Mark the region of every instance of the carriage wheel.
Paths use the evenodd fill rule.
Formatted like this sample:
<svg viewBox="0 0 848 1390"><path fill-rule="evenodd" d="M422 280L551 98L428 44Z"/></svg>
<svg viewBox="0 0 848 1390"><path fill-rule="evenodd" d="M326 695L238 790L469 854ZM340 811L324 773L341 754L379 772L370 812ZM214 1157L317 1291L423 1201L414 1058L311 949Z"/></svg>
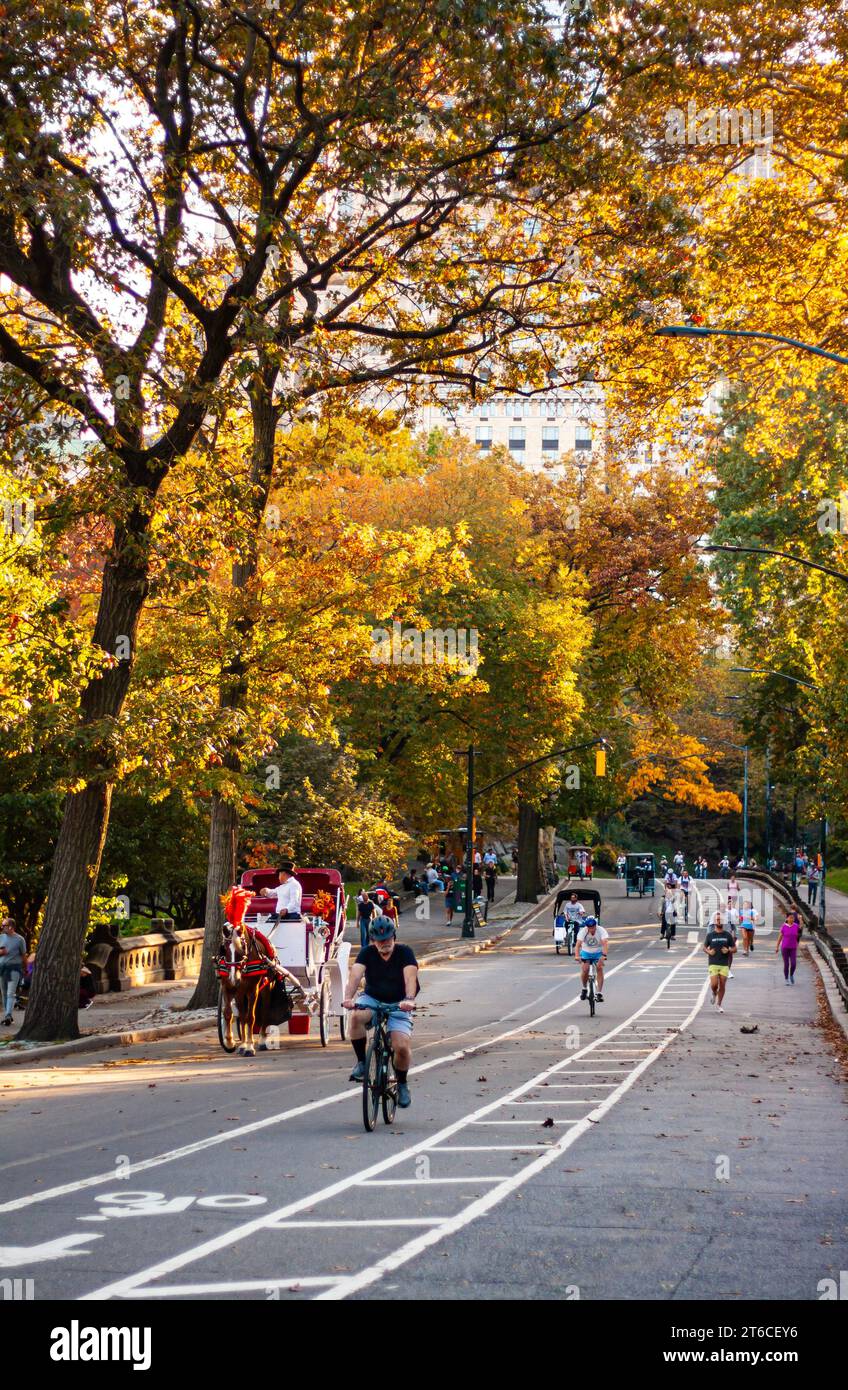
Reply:
<svg viewBox="0 0 848 1390"><path fill-rule="evenodd" d="M231 1047L226 1044L226 1032L223 1008L224 1004L224 995L223 984L219 982L219 994L217 1016L218 1039L224 1051L230 1054L234 1053L238 1044L235 1040ZM237 1040L240 1036L241 1028L241 1023L236 1013L235 1020L235 1036Z"/></svg>
<svg viewBox="0 0 848 1390"><path fill-rule="evenodd" d="M348 1030L348 1018L347 1013L343 1008L339 1017L339 1025L340 1035L342 1042L346 1041Z"/></svg>
<svg viewBox="0 0 848 1390"><path fill-rule="evenodd" d="M321 991L319 1009L319 1029L321 1045L325 1047L329 1046L332 1025L331 1008L331 993L329 984L325 984Z"/></svg>

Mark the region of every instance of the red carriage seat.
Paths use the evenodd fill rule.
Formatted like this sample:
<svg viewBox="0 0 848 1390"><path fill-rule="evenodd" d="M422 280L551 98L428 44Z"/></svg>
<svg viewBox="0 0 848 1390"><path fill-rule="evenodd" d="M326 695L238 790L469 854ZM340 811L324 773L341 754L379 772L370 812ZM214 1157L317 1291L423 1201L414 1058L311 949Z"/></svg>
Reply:
<svg viewBox="0 0 848 1390"><path fill-rule="evenodd" d="M317 892L324 891L332 897L337 906L343 893L343 884L340 872L336 869L310 868L295 871L294 876L302 886L302 914L310 914ZM246 917L255 917L259 914L267 915L275 909L275 900L261 896L261 890L266 887L276 887L280 880L279 871L269 868L244 870L240 885L254 893L247 907ZM335 927L335 921L331 918L331 926Z"/></svg>

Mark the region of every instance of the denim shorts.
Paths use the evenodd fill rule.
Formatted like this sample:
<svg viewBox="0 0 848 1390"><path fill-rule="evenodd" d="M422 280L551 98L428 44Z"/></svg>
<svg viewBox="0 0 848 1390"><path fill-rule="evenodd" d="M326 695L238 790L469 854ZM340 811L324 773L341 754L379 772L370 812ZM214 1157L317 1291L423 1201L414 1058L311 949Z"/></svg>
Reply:
<svg viewBox="0 0 848 1390"><path fill-rule="evenodd" d="M401 1010L398 1006L388 1017L389 1032L397 1032L410 1037L413 1029L412 1015L408 1012ZM356 999L356 1004L372 1009L379 1006L381 1002L362 992Z"/></svg>

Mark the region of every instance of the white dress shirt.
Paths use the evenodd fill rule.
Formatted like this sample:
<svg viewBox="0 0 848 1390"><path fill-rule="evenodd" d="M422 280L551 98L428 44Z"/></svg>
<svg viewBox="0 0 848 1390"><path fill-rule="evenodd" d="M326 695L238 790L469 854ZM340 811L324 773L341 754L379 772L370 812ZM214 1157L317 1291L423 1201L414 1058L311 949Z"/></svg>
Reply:
<svg viewBox="0 0 848 1390"><path fill-rule="evenodd" d="M298 880L292 876L285 882L279 884L273 891L276 898L276 912L282 915L289 913L301 914L302 889Z"/></svg>

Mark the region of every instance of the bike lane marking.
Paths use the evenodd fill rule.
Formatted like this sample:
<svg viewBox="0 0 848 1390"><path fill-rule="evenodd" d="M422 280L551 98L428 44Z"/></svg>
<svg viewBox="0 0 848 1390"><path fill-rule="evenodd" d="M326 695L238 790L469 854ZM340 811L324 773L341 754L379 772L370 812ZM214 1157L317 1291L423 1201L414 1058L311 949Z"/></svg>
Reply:
<svg viewBox="0 0 848 1390"><path fill-rule="evenodd" d="M432 1150L470 1125L538 1123L533 1121L486 1120L482 1118L514 1103L517 1098L589 1053L604 1041L604 1034L575 1053L554 1063L506 1095L452 1122L442 1130L394 1154L260 1218L256 1218L135 1273L81 1296L80 1301L98 1301L112 1298L178 1296L181 1285L153 1288L153 1282L267 1229L283 1229L287 1217L297 1215L354 1188L370 1185L370 1181L415 1156ZM480 1207L477 1200L466 1209L386 1259L401 1263L466 1224L494 1203ZM616 1089L592 1114L600 1118L677 1036L677 1031L668 1033L650 1056L637 1063L623 1078ZM319 1298L341 1297L378 1279L385 1268L397 1267L383 1260L349 1279L334 1279L333 1286ZM500 1200L541 1168L538 1160L493 1188ZM663 991L664 981L646 1002L613 1029L611 1036L629 1027L650 1008ZM295 1287L305 1281L294 1273L286 1280L261 1280L259 1286ZM575 1138L595 1123L591 1115L583 1120L554 1122L572 1126ZM562 1153L564 1140L545 1151L543 1168ZM681 1027L688 1026L703 1001L701 997ZM225 1292L218 1285L208 1284L203 1290ZM671 979L678 967L666 977Z"/></svg>
<svg viewBox="0 0 848 1390"><path fill-rule="evenodd" d="M675 1032L657 1046L650 1056L640 1061L615 1090L589 1115L574 1123L552 1149L547 1150L517 1173L511 1175L484 1196L476 1199L464 1210L446 1219L441 1226L433 1228L357 1274L336 1282L317 1297L315 1301L339 1301L360 1290L373 1284L387 1273L393 1272L431 1247L462 1229L491 1210L528 1181L556 1161L584 1134L588 1133L631 1088L642 1074L679 1035ZM706 979L698 1000L681 1026L680 1031L690 1026L703 1004L708 987Z"/></svg>
<svg viewBox="0 0 848 1390"><path fill-rule="evenodd" d="M349 1088L331 1095L234 1128L224 1133L218 1133L126 1166L126 1174L128 1178L162 1165L182 1159L331 1105L360 1098L360 1089ZM456 1050L413 1067L409 1075L418 1075L428 1070L454 1062L532 1029L579 1004L578 996L561 1005L502 1033L465 1048ZM107 1171L0 1203L0 1214L17 1211L47 1201L70 1195L115 1180L115 1167ZM624 969L644 952L638 952L606 973L608 977Z"/></svg>

